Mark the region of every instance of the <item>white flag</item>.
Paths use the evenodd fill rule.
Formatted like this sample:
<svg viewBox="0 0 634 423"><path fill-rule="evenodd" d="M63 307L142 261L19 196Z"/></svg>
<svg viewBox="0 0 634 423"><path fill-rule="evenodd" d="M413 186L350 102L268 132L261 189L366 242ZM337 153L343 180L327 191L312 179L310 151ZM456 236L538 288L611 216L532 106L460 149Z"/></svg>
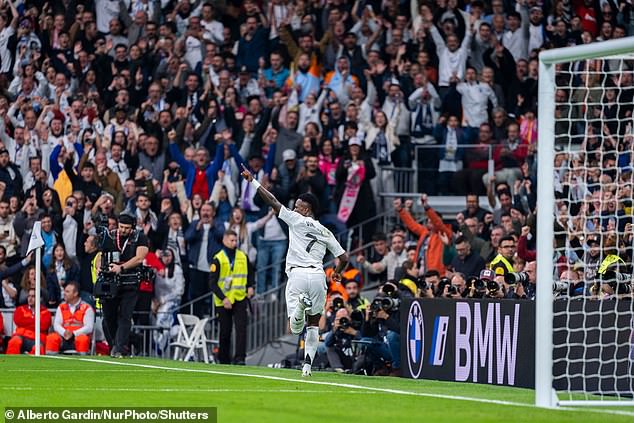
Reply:
<svg viewBox="0 0 634 423"><path fill-rule="evenodd" d="M41 223L42 222L38 221L34 223L31 235L28 246L27 255L32 251L44 245L44 241L41 234Z"/></svg>

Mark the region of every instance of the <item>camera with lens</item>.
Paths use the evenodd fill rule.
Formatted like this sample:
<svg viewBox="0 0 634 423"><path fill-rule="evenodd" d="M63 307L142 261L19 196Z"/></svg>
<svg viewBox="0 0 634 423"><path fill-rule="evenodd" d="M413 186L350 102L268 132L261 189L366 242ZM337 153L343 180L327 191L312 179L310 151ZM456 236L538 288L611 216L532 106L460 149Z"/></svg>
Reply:
<svg viewBox="0 0 634 423"><path fill-rule="evenodd" d="M353 310L351 314L350 315L351 326L356 330L360 330L362 328L365 318L364 312L360 310Z"/></svg>
<svg viewBox="0 0 634 423"><path fill-rule="evenodd" d="M370 305L370 311L374 314L380 310L382 310L388 313L398 311L400 304L400 299L387 296L379 297L374 299Z"/></svg>
<svg viewBox="0 0 634 423"><path fill-rule="evenodd" d="M523 285L527 284L529 280L529 276L527 272L512 272L514 273L509 273L505 275L505 282L511 286L520 283Z"/></svg>
<svg viewBox="0 0 634 423"><path fill-rule="evenodd" d="M394 283L390 282L386 282L382 287L381 289L383 293L387 296L391 298L398 298L399 296L398 288Z"/></svg>
<svg viewBox="0 0 634 423"><path fill-rule="evenodd" d="M601 274L600 273L601 282L610 286L614 293L618 295L631 294L632 292L632 275L625 273L617 272L613 270L608 270Z"/></svg>
<svg viewBox="0 0 634 423"><path fill-rule="evenodd" d="M567 281L554 281L553 284L553 293L560 293L565 291L569 289L570 285L571 284Z"/></svg>
<svg viewBox="0 0 634 423"><path fill-rule="evenodd" d="M430 288L430 285L427 284L424 277L419 277L418 279L417 277L416 284L417 286L420 290L425 291Z"/></svg>
<svg viewBox="0 0 634 423"><path fill-rule="evenodd" d="M373 314L377 312L382 309L382 299L380 298L376 298L371 302L370 306L370 310Z"/></svg>
<svg viewBox="0 0 634 423"><path fill-rule="evenodd" d="M445 287L447 287L447 294L445 295L451 296L457 294L459 291L457 287L451 283L450 279L446 277L442 277L438 285L438 289L437 296L442 296L444 295Z"/></svg>
<svg viewBox="0 0 634 423"><path fill-rule="evenodd" d="M491 296L496 295L499 290L500 292L501 287L500 286L497 282L493 280L489 280L488 282L487 280L486 287L487 295Z"/></svg>
<svg viewBox="0 0 634 423"><path fill-rule="evenodd" d="M466 297L473 298L482 298L484 295L486 290L486 286L485 282L481 279L475 276L471 276L466 280L465 285L465 293Z"/></svg>
<svg viewBox="0 0 634 423"><path fill-rule="evenodd" d="M350 328L351 326L351 321L349 318L345 317L341 317L339 320L339 324L340 328L344 330Z"/></svg>
<svg viewBox="0 0 634 423"><path fill-rule="evenodd" d="M381 310L387 313L394 313L399 310L401 301L397 298L393 298L388 296L378 296L370 303L370 313L372 318L376 318L376 314Z"/></svg>
<svg viewBox="0 0 634 423"><path fill-rule="evenodd" d="M345 307L345 303L343 298L341 297L335 297L332 301L332 308L334 313L335 313L339 310Z"/></svg>

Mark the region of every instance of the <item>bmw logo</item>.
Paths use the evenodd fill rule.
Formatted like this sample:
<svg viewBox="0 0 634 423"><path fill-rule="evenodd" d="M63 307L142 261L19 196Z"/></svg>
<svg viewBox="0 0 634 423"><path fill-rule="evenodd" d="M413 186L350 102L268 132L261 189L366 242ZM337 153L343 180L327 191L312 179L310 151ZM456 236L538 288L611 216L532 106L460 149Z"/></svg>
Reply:
<svg viewBox="0 0 634 423"><path fill-rule="evenodd" d="M408 350L408 364L410 373L414 379L418 379L422 371L423 361L424 331L423 314L419 301L413 301L409 309L407 330Z"/></svg>

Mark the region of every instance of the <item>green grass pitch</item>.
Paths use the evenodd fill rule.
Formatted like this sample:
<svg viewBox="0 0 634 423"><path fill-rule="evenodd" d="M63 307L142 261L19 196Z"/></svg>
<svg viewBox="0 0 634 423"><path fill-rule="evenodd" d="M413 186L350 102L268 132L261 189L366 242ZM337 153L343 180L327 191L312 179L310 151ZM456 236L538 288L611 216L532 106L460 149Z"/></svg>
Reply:
<svg viewBox="0 0 634 423"><path fill-rule="evenodd" d="M395 378L362 377L315 371L312 378L303 381L298 370L273 369L258 367L237 367L141 358L117 360L106 358L87 358L64 357L59 359L19 356L0 356L0 407L40 406L145 407L218 407L218 423L301 422L465 422L469 423L490 422L604 422L608 420L612 423L634 421L634 410L625 408L545 410L532 407L533 391L515 388Z"/></svg>

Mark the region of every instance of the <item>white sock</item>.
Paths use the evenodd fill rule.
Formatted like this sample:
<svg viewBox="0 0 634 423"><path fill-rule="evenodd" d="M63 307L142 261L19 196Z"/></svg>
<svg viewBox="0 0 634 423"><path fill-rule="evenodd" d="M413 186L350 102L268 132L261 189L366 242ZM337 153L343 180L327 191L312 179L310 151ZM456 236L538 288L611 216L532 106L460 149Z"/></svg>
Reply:
<svg viewBox="0 0 634 423"><path fill-rule="evenodd" d="M319 328L316 326L310 326L306 328L305 343L305 352L307 356L308 356L310 360L310 364L312 364L314 360L316 353L319 341Z"/></svg>

